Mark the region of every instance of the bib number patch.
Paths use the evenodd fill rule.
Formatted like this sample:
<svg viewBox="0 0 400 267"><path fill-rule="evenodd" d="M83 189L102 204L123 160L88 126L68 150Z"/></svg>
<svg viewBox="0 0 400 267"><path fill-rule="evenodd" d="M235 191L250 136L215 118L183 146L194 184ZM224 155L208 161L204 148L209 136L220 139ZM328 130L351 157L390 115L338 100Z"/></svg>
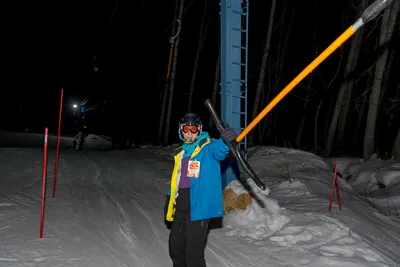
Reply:
<svg viewBox="0 0 400 267"><path fill-rule="evenodd" d="M187 177L196 178L200 177L199 176L200 168L200 163L199 161L195 161L189 160L188 166Z"/></svg>

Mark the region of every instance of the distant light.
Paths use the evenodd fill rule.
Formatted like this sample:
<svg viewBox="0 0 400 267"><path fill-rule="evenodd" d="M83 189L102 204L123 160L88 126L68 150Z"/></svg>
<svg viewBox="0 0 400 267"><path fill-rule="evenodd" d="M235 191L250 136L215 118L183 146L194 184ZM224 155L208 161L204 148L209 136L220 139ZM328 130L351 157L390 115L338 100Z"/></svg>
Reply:
<svg viewBox="0 0 400 267"><path fill-rule="evenodd" d="M74 103L73 108L77 108L77 104L75 104Z"/></svg>

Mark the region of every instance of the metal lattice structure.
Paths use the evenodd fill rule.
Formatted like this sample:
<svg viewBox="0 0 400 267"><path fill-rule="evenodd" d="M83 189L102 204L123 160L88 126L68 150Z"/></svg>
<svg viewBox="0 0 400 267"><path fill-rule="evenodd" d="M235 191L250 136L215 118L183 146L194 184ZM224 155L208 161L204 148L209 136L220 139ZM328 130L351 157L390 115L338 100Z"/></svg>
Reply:
<svg viewBox="0 0 400 267"><path fill-rule="evenodd" d="M247 125L247 104L248 100L247 95L248 63L248 1L242 0L221 0L220 4L221 8L221 119L239 134ZM240 172L236 162L232 158L228 158L223 164L225 166L223 174L225 183L237 178ZM240 150L244 153L247 146L247 139L245 138L240 143Z"/></svg>

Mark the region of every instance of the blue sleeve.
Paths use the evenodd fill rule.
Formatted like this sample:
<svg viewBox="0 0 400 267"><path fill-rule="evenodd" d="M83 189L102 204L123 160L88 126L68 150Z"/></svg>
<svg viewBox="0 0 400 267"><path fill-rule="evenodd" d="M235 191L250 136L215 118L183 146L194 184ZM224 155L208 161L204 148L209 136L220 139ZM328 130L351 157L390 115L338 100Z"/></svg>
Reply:
<svg viewBox="0 0 400 267"><path fill-rule="evenodd" d="M230 150L229 146L226 145L224 141L220 138L220 139L213 141L212 140L211 146L212 154L215 159L219 161L222 161L228 154Z"/></svg>

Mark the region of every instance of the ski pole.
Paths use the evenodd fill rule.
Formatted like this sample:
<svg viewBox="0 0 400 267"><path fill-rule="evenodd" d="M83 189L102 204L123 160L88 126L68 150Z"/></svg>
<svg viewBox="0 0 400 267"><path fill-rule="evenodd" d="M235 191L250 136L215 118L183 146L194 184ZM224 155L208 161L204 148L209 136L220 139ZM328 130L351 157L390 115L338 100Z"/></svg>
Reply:
<svg viewBox="0 0 400 267"><path fill-rule="evenodd" d="M275 106L297 85L309 74L317 67L339 47L349 39L357 30L370 21L376 18L380 12L381 12L391 4L394 0L377 0L367 7L359 19L344 32L331 44L316 58L282 90L254 119L240 134L236 139L239 144L243 139Z"/></svg>
<svg viewBox="0 0 400 267"><path fill-rule="evenodd" d="M261 190L265 190L266 188L265 184L261 181L245 159L239 150L238 143L234 140L232 143L228 144L229 148L243 168L249 175L250 177ZM222 122L209 99L206 99L204 103L206 103L205 104L209 110L213 119L217 129L221 134L224 129L225 129L226 125ZM245 186L244 182L243 183Z"/></svg>

